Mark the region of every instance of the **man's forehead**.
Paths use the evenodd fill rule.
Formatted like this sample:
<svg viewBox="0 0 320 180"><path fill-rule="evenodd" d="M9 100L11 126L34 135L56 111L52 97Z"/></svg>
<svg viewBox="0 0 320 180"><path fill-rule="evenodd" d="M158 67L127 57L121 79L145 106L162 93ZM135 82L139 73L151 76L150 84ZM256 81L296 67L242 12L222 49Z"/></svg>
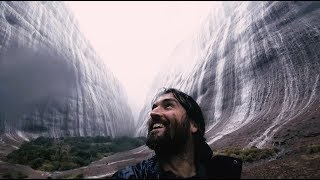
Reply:
<svg viewBox="0 0 320 180"><path fill-rule="evenodd" d="M177 100L172 93L167 93L165 94L164 94L158 97L153 104L156 104L161 102L165 100L173 100L179 102Z"/></svg>

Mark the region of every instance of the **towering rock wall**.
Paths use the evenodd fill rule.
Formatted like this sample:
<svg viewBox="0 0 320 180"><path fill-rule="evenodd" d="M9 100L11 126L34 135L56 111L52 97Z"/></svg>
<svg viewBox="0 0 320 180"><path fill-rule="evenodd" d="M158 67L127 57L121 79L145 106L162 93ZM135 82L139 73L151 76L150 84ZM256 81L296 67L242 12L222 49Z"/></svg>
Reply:
<svg viewBox="0 0 320 180"><path fill-rule="evenodd" d="M111 136L129 135L133 134L133 116L127 102L127 98L122 86L105 65L79 30L77 22L68 6L62 2L31 1L17 2L0 2L0 121L0 129L1 133L16 135L23 137L27 134L57 137L64 136L94 136L98 135Z"/></svg>
<svg viewBox="0 0 320 180"><path fill-rule="evenodd" d="M320 2L217 2L217 6L213 7L211 12L198 33L187 39L174 52L169 62L180 61L176 65L170 64L173 68L161 70L150 91L148 102L140 114L136 135L146 135L146 125L152 97L160 87L174 87L183 90L197 100L203 110L206 121L206 134L207 142L213 146L253 146L262 147L279 143L277 138L288 139L311 136L315 137L320 135L320 81ZM186 66L191 61L192 66Z"/></svg>

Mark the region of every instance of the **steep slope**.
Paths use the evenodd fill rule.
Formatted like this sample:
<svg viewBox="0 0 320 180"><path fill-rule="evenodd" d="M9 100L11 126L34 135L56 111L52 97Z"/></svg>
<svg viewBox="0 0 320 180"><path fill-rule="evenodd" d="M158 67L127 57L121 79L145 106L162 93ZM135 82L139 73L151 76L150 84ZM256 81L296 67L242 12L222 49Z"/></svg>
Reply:
<svg viewBox="0 0 320 180"><path fill-rule="evenodd" d="M21 2L3 1L0 5L0 85L0 133L17 140L27 140L30 136L34 137L39 135L55 137L66 136L94 136L99 135L108 136L133 135L133 116L127 102L127 98L124 88L114 76L79 30L78 24L70 9L64 2L30 1Z"/></svg>
<svg viewBox="0 0 320 180"><path fill-rule="evenodd" d="M319 116L314 114L320 110L320 85L319 81L320 71L320 2L217 2L217 6L213 7L211 13L197 33L193 36L185 39L174 52L169 62L179 61L175 64L169 63L167 68L161 71L155 80L144 109L141 111L136 135L146 135L146 123L152 97L160 87L173 87L178 88L188 93L197 100L203 110L207 124L206 131L207 142L214 147L238 146L242 147L251 146L264 147L270 145L284 143L286 132L292 130L293 134L287 135L291 137L295 136L295 131L300 131L307 136L319 136L320 128L320 121Z"/></svg>

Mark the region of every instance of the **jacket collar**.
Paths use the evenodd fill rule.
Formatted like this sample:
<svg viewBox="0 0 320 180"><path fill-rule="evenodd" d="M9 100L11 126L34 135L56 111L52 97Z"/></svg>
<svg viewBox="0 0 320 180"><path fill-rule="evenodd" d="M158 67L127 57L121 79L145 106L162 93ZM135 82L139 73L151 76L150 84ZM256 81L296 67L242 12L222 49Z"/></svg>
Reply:
<svg viewBox="0 0 320 180"><path fill-rule="evenodd" d="M195 145L196 149L195 150L196 176L193 178L206 178L207 176L206 168L205 168L208 162L211 160L213 153L209 145L204 141L202 142L200 142ZM159 160L158 162L159 157L156 155L151 158L151 159L153 166L152 171L155 177L160 178L178 178L172 173L163 171L159 164Z"/></svg>

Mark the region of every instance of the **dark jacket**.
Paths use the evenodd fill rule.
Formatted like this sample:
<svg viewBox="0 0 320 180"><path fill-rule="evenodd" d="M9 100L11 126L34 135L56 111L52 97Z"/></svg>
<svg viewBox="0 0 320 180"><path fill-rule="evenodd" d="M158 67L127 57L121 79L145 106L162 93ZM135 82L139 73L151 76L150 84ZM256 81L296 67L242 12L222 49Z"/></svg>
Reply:
<svg viewBox="0 0 320 180"><path fill-rule="evenodd" d="M196 176L192 177L196 179L227 178L233 179L236 178L240 179L241 177L242 165L242 161L239 159L231 157L218 155L219 156L212 156L212 151L210 147L206 143L202 143L201 147L198 151L196 157ZM173 173L169 172L165 172L159 167L158 160L158 156L154 156L151 158L143 161L133 166L128 166L121 170L120 170L113 174L112 178L115 179L171 179L178 178Z"/></svg>

